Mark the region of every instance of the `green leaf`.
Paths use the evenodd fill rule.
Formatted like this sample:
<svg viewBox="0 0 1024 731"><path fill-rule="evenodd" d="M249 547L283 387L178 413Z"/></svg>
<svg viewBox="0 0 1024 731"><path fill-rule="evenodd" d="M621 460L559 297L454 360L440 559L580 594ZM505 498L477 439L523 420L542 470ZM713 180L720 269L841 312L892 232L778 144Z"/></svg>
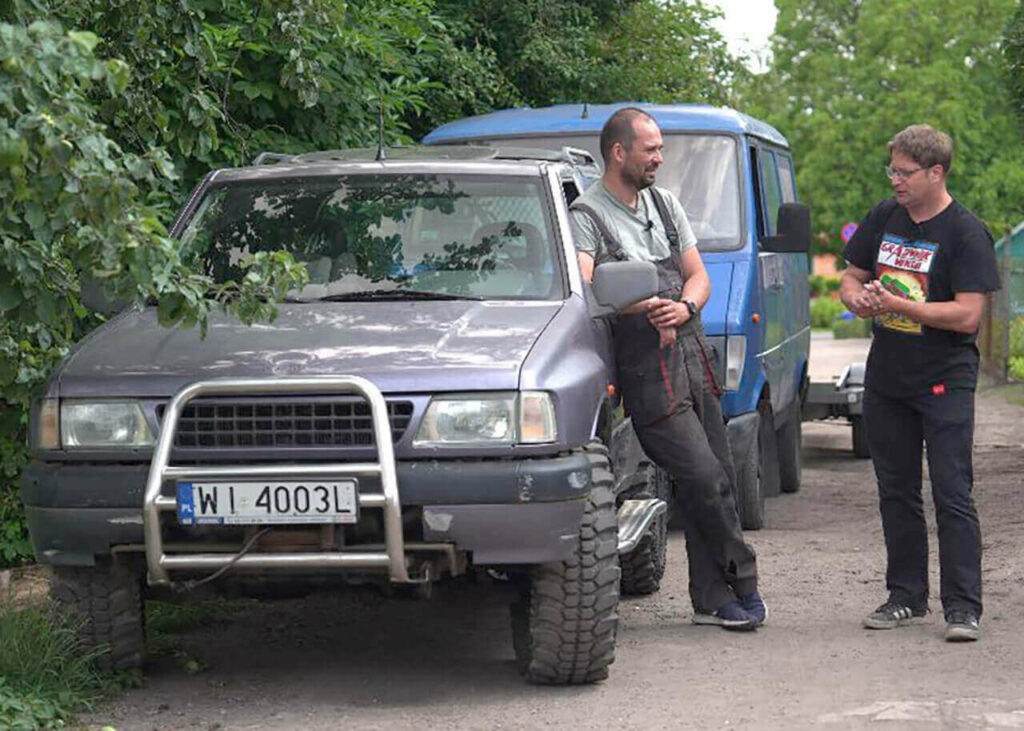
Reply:
<svg viewBox="0 0 1024 731"><path fill-rule="evenodd" d="M0 311L6 311L11 310L18 306L23 301L23 297L21 289L13 284L13 282L0 280Z"/></svg>

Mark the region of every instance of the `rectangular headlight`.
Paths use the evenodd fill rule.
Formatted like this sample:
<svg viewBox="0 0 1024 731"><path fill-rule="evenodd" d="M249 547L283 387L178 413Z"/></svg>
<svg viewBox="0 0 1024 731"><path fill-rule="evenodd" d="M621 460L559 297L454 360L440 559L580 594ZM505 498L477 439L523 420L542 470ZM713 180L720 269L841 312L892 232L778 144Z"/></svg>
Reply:
<svg viewBox="0 0 1024 731"><path fill-rule="evenodd" d="M151 446L155 441L140 404L135 401L79 401L69 400L61 402L60 417L61 444L65 448L106 448Z"/></svg>
<svg viewBox="0 0 1024 731"><path fill-rule="evenodd" d="M554 441L556 434L554 410L549 393L531 391L520 394L509 392L486 394L457 394L433 398L414 437L414 446L460 445L475 446L495 446L519 443L542 443Z"/></svg>
<svg viewBox="0 0 1024 731"><path fill-rule="evenodd" d="M726 344L726 362L725 391L738 391L743 374L746 351L746 336L739 336L728 336Z"/></svg>

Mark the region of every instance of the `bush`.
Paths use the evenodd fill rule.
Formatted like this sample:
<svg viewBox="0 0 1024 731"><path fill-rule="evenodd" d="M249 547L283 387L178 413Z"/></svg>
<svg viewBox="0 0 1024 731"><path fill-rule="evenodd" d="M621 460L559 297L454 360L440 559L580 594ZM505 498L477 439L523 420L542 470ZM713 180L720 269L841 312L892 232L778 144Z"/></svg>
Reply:
<svg viewBox="0 0 1024 731"><path fill-rule="evenodd" d="M825 296L813 298L810 303L811 321L812 328L819 329L831 329L834 321L837 316L846 311L846 308L841 301Z"/></svg>
<svg viewBox="0 0 1024 731"><path fill-rule="evenodd" d="M822 275L810 275L809 279L811 295L813 297L829 296L834 292L838 292L840 285L840 278L835 276L831 277L827 277Z"/></svg>
<svg viewBox="0 0 1024 731"><path fill-rule="evenodd" d="M858 318L849 312L845 311L834 319L832 326L833 335L836 339L857 338L864 338L870 336L872 324L871 320Z"/></svg>
<svg viewBox="0 0 1024 731"><path fill-rule="evenodd" d="M40 729L64 728L75 711L88 707L114 684L112 678L97 671L93 665L93 657L79 653L74 629L55 614L47 604L28 604L20 607L11 596L0 597L0 729Z"/></svg>

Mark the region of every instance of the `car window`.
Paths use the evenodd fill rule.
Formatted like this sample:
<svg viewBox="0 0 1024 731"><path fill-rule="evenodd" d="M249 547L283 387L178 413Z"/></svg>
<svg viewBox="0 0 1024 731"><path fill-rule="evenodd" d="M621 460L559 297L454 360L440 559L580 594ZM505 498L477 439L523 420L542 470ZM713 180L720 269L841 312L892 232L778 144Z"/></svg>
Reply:
<svg viewBox="0 0 1024 731"><path fill-rule="evenodd" d="M791 159L786 154L778 153L777 156L779 177L781 186L782 202L796 202L796 189L794 176Z"/></svg>
<svg viewBox="0 0 1024 731"><path fill-rule="evenodd" d="M246 255L262 251L288 251L309 269L310 285L291 296L306 300L357 292L397 290L502 299L545 299L564 296L545 194L539 180L501 176L393 175L368 174L339 177L293 178L268 181L229 183L209 190L180 237L184 249L199 260L216 281L238 280L242 275L241 263Z"/></svg>
<svg viewBox="0 0 1024 731"><path fill-rule="evenodd" d="M782 194L780 186L775 153L762 148L759 155L760 169L760 176L763 194L766 233L773 236L776 232L778 210L782 200Z"/></svg>
<svg viewBox="0 0 1024 731"><path fill-rule="evenodd" d="M724 250L738 247L741 243L742 222L740 189L735 138L720 134L685 134L664 132L664 163L658 173L656 184L672 191L682 203L702 251ZM597 132L590 135L575 135L506 137L490 140L474 140L475 144L511 145L558 150L565 146L584 148L601 161Z"/></svg>

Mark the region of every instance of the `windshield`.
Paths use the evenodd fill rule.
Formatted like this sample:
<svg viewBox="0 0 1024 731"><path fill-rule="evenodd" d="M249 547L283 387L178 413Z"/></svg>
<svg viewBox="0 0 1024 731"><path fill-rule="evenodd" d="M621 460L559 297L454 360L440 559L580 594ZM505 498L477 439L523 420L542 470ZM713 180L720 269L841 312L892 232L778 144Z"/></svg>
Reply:
<svg viewBox="0 0 1024 731"><path fill-rule="evenodd" d="M389 297L460 296L488 299L548 299L562 296L562 285L542 187L538 179L478 176L405 175L364 175L338 177L294 178L228 184L209 190L180 238L185 251L202 261L207 273L219 282L238 281L243 274L240 266L246 254L262 251L288 251L308 268L311 283L289 298L301 300Z"/></svg>
<svg viewBox="0 0 1024 731"><path fill-rule="evenodd" d="M736 141L732 136L717 134L680 134L664 133L664 162L657 175L657 185L675 193L683 206L703 252L737 248L741 243L741 212L739 179L737 167ZM586 135L504 137L486 142L495 146L512 144L558 150L565 146L580 147L592 153L597 161L601 160L598 133Z"/></svg>

